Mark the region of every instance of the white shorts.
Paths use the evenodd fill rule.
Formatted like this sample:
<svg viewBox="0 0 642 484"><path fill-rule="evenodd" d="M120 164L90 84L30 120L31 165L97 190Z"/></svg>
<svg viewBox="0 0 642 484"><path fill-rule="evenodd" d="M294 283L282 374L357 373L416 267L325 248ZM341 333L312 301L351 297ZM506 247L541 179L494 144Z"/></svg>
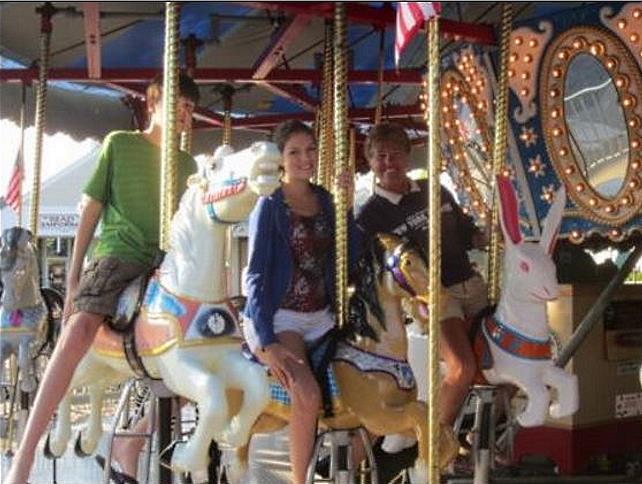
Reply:
<svg viewBox="0 0 642 484"><path fill-rule="evenodd" d="M315 341L320 338L335 326L335 320L334 315L328 307L314 312L301 312L285 309L280 309L276 311L273 319L274 333L277 334L287 331L292 331L300 334L306 343ZM243 325L244 338L254 354L261 345L253 321L246 318Z"/></svg>

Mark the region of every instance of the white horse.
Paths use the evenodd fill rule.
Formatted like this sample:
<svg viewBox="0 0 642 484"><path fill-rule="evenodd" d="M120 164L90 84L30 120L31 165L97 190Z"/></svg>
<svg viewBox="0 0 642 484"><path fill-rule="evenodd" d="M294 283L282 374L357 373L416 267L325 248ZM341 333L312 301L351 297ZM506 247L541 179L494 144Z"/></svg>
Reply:
<svg viewBox="0 0 642 484"><path fill-rule="evenodd" d="M48 325L48 309L40 290L37 253L31 232L24 228L13 227L4 231L0 240L0 271L3 288L0 304L0 358L2 365L13 354L17 354L21 390L31 394L36 388L34 360L37 349L46 341Z"/></svg>
<svg viewBox="0 0 642 484"><path fill-rule="evenodd" d="M496 385L509 383L518 387L528 396L527 408L516 418L521 426L530 427L543 425L548 412L554 419L570 415L577 411L579 402L577 377L555 366L551 353L551 345L547 314L547 302L556 299L560 293L552 253L561 221L566 198L563 185L558 191L547 216L539 243L525 243L520 232L517 199L508 178L498 177L501 223L505 243L504 258L504 273L501 296L494 315L482 320L482 331L492 356L493 364L491 368L484 369L483 374L489 383ZM555 388L558 398L552 402L548 387ZM479 367L483 368L483 357Z"/></svg>
<svg viewBox="0 0 642 484"><path fill-rule="evenodd" d="M238 314L228 298L223 277L225 258L224 244L227 224L245 220L259 195L268 195L279 186L278 168L281 156L273 143L259 142L234 155L227 148L215 154L216 170L205 169L205 174L192 177L171 225L171 247L158 270L149 282L140 312L133 327L137 355L150 376L161 379L171 391L198 404L199 421L189 441L178 446L173 453L172 468L177 472L197 472L206 470L209 461L208 448L213 438L236 447L247 443L251 426L269 399L268 381L264 369L242 357L236 326ZM70 394L75 387L89 386L91 410L87 430L80 434L77 445L84 454L94 453L102 430L101 412L104 391L107 386L134 376L123 349L124 336L103 325L97 335L93 345L76 370L66 396L60 404L57 421L49 436L48 451L56 457L63 453L70 437ZM243 406L232 419L228 412L225 393L228 387L243 391Z"/></svg>

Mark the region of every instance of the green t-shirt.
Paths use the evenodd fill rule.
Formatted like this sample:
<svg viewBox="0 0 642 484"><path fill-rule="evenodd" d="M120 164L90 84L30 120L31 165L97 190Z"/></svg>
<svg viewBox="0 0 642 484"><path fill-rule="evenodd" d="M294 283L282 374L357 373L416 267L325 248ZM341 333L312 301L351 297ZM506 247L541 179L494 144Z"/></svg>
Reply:
<svg viewBox="0 0 642 484"><path fill-rule="evenodd" d="M159 240L161 152L160 148L149 141L140 132L126 131L117 131L109 134L104 141L98 159L98 166L84 189L84 193L90 197L103 203L104 207L101 220L102 230L99 242L92 257L116 256L124 260L137 262L150 266L159 250ZM181 197L187 185L187 178L196 171L196 164L193 158L185 152L180 152L178 166L178 196Z"/></svg>

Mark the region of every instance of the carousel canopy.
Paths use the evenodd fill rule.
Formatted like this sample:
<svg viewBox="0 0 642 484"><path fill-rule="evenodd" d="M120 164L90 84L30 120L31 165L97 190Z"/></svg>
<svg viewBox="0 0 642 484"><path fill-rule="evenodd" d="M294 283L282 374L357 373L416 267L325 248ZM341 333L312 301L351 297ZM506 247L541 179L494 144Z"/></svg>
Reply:
<svg viewBox="0 0 642 484"><path fill-rule="evenodd" d="M194 36L197 42L195 78L199 84L202 98L196 126L206 131L196 136L195 149L209 147L220 139L224 93L231 93L235 135L240 130L248 131L253 138L262 138L281 120L293 117L313 122L320 97L321 67L325 23L332 15L332 2L305 4L301 2L181 2L181 37ZM164 3L158 2L54 2L53 30L51 42L51 90L47 123L49 133L62 128L75 137L93 136L99 138L111 129L132 127L132 112L123 102L125 96L138 96L146 83L162 66L164 27ZM380 43L383 39L384 82L383 91L384 116L406 124L416 138L425 136L418 99L422 75L425 69L424 36L417 36L402 57L399 73L395 71L393 61L395 14L393 2L348 3L350 63L349 116L354 124L365 127L372 122L377 101L378 70L381 62ZM0 51L2 58L0 81L1 116L18 120L21 80L29 85L37 76L37 69L23 70L34 65L39 56L40 16L36 10L41 4L37 2L3 2L0 6ZM445 2L443 11L444 53L466 40L495 45L495 27L501 15L501 2ZM541 7L525 1L516 7L516 20L541 14L548 10L567 8L568 4ZM91 25L84 17L89 4L100 11L99 21ZM100 49L86 48L85 35L93 32L100 37ZM33 118L34 97L30 86L27 94L28 120ZM88 72L87 65L99 67L99 72Z"/></svg>

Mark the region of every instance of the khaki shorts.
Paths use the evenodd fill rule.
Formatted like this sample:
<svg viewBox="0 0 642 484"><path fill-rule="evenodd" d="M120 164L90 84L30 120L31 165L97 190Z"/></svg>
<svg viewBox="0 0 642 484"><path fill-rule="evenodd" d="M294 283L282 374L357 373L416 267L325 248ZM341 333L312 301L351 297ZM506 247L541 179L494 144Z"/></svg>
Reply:
<svg viewBox="0 0 642 484"><path fill-rule="evenodd" d="M130 261L125 261L116 257L104 257L92 261L82 274L74 301L76 311L82 311L107 316L115 316L119 297L124 289L137 277L150 269L146 266Z"/></svg>
<svg viewBox="0 0 642 484"><path fill-rule="evenodd" d="M485 281L479 274L475 274L465 281L442 289L440 296L440 320L442 321L447 319L456 318L465 320L474 316L488 305L487 288Z"/></svg>

